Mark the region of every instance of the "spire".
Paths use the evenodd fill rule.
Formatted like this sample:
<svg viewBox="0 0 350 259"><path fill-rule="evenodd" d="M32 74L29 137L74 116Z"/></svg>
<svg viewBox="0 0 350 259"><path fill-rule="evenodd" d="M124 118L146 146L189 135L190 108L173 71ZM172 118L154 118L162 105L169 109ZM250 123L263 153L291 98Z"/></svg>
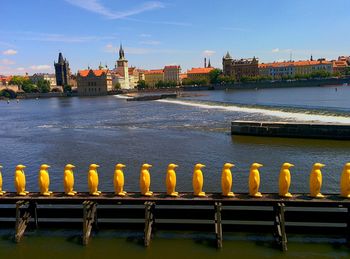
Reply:
<svg viewBox="0 0 350 259"><path fill-rule="evenodd" d="M100 70L104 69L103 68L101 61L100 60L99 69Z"/></svg>
<svg viewBox="0 0 350 259"><path fill-rule="evenodd" d="M206 68L207 67L206 58L205 56L204 61L204 68Z"/></svg>
<svg viewBox="0 0 350 259"><path fill-rule="evenodd" d="M212 68L211 67L210 57L208 63L208 68Z"/></svg>
<svg viewBox="0 0 350 259"><path fill-rule="evenodd" d="M64 63L64 61L63 56L61 52L59 52L58 61L58 63Z"/></svg>
<svg viewBox="0 0 350 259"><path fill-rule="evenodd" d="M313 61L313 55L311 53L310 61Z"/></svg>
<svg viewBox="0 0 350 259"><path fill-rule="evenodd" d="M124 51L122 45L123 44L120 44L119 55L119 59L121 60L125 59Z"/></svg>
<svg viewBox="0 0 350 259"><path fill-rule="evenodd" d="M229 53L228 50L225 56L225 59L232 59L232 58Z"/></svg>

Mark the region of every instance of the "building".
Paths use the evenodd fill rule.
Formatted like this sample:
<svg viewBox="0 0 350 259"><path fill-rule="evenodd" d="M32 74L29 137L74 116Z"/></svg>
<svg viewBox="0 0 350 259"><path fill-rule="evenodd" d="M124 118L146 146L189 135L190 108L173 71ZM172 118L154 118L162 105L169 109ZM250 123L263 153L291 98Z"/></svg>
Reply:
<svg viewBox="0 0 350 259"><path fill-rule="evenodd" d="M342 60L334 60L332 61L333 71L335 73L339 73L343 74L348 70L349 66L347 62L348 61Z"/></svg>
<svg viewBox="0 0 350 259"><path fill-rule="evenodd" d="M61 52L59 53L58 62L56 63L54 63L55 69L56 81L56 85L61 86L68 85L69 83L70 74L69 63L66 59L64 59L62 54Z"/></svg>
<svg viewBox="0 0 350 259"><path fill-rule="evenodd" d="M180 79L181 67L178 65L171 65L169 66L165 66L163 70L164 74L164 81L167 82L173 82L177 84L175 85L179 85L181 81Z"/></svg>
<svg viewBox="0 0 350 259"><path fill-rule="evenodd" d="M322 70L333 74L333 63L324 59L312 60L300 61L287 61L283 62L263 63L259 65L259 74L262 76L269 76L275 79L280 79L284 77L291 77L307 75L311 74L314 72Z"/></svg>
<svg viewBox="0 0 350 259"><path fill-rule="evenodd" d="M88 96L97 95L106 95L108 92L113 90L112 77L111 72L107 69L102 69L96 70L88 69L86 70L82 70L78 71L77 76L77 90L79 95L90 95Z"/></svg>
<svg viewBox="0 0 350 259"><path fill-rule="evenodd" d="M164 70L162 69L152 69L154 70L149 70L144 72L144 79L147 85L151 87L155 87L156 84L161 81L164 81Z"/></svg>
<svg viewBox="0 0 350 259"><path fill-rule="evenodd" d="M204 68L192 68L192 69L187 71L187 79L193 81L199 81L203 80L207 82L208 84L210 81L210 77L209 73L215 68L211 67L206 67Z"/></svg>
<svg viewBox="0 0 350 259"><path fill-rule="evenodd" d="M229 53L228 51L224 57L223 57L222 61L223 69L223 73L225 76L229 76L233 77L237 80L239 81L243 77L251 77L258 76L259 74L259 63L258 59L254 57L250 59L233 59Z"/></svg>
<svg viewBox="0 0 350 259"><path fill-rule="evenodd" d="M50 82L50 88L57 87L56 78L55 74L43 73L36 73L31 76L30 75L30 79L35 85L40 80L45 80Z"/></svg>
<svg viewBox="0 0 350 259"><path fill-rule="evenodd" d="M126 60L125 55L124 49L123 49L122 45L120 45L119 54L119 59L116 61L114 70L111 71L112 77L113 86L119 84L120 88L123 89L131 89L136 88L138 83L141 79L139 78L143 76L142 70L140 70L135 67L128 67L128 60Z"/></svg>

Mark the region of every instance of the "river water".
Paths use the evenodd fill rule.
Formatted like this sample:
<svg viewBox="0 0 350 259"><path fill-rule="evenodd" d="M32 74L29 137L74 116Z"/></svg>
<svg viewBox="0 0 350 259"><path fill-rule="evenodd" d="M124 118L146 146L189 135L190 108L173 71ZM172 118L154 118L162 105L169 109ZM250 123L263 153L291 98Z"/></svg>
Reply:
<svg viewBox="0 0 350 259"><path fill-rule="evenodd" d="M207 166L203 171L205 179L204 191L219 192L221 168L225 162L232 162L237 166L233 168L233 192L247 192L247 186L249 167L252 162L258 162L264 165L261 169L261 192L277 192L279 170L282 163L287 161L293 163L291 192L308 192L309 173L313 163L318 162L325 163L322 192L327 193L339 193L339 180L343 165L349 161L350 142L345 141L244 137L231 137L229 123L233 120L312 121L350 123L350 86L322 87L248 90L186 92L184 98L145 102L127 102L123 96L86 97L35 99L6 102L0 100L0 162L4 167L3 172L4 190L14 191L13 176L15 165L21 163L26 165L27 187L28 191L38 191L37 175L40 164L47 163L51 166L50 171L51 187L52 191L63 191L62 177L64 165L70 163L76 164L75 179L77 191L87 191L87 171L90 163L99 163L100 191L113 191L112 181L114 165L120 162L126 164L125 175L125 190L138 192L138 177L141 164L146 162L152 164L151 175L151 190L156 191L165 191L165 176L167 164L173 162L179 165L177 172L177 191L192 191L192 171L195 163L201 162ZM87 249L68 241L73 235L60 230L56 235L51 233L44 243L40 233L26 237L20 245L14 245L4 238L0 242L0 258L2 252L22 258L28 252L34 256L39 254L41 249L51 251L49 247L56 247L58 255L69 250L75 257L94 258L100 254L112 253L118 248L118 253L142 258L163 257L169 253L171 259L177 252L182 259L187 256L220 257L231 256L240 250L240 255L282 256L279 252L264 245L264 238L251 241L241 235L225 241L223 250L218 252L211 247L195 241L195 234L187 238L169 233L154 241L151 249L146 250L127 239L99 233ZM321 255L327 258L349 256L348 250L339 248L338 242L299 241L290 243L287 257Z"/></svg>

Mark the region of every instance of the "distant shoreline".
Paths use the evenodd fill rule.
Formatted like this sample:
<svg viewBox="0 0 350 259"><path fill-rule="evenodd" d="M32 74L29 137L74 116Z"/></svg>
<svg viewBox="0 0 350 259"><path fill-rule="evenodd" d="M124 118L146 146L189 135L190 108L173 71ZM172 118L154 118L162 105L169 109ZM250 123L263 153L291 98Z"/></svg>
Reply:
<svg viewBox="0 0 350 259"><path fill-rule="evenodd" d="M121 90L110 92L106 95L126 94L159 93L172 93L182 91L195 91L218 90L228 90L255 89L263 89L270 88L268 89L279 88L288 88L311 87L334 86L341 86L345 85L350 86L350 77L345 78L339 78L319 79L305 80L273 81L255 82L251 82L228 84L215 84L196 86L184 86L172 88L144 89L140 90L136 89L125 90ZM55 92L53 93L24 93L18 94L16 99L31 99L42 98L65 97L73 97L84 96L79 94L75 92L71 93L59 93ZM0 100L7 100L7 98L0 98ZM88 97L94 97L92 96L85 96ZM103 96L102 94L97 96Z"/></svg>

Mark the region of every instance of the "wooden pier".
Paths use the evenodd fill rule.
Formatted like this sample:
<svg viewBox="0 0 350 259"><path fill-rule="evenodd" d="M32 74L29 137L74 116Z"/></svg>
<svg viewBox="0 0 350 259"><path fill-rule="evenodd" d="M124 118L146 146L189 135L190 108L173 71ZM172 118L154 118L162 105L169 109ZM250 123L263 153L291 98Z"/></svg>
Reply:
<svg viewBox="0 0 350 259"><path fill-rule="evenodd" d="M308 234L313 233L334 234L346 237L350 243L350 200L343 198L338 195L326 195L324 199L315 199L303 194L297 194L290 198L281 198L276 194L264 194L262 198L253 198L245 194L237 194L232 198L226 198L217 193L211 193L202 198L195 197L190 193L183 193L177 198L169 197L162 193L155 193L153 197L145 197L137 193L130 193L124 197L115 196L114 193L104 193L100 196L91 196L86 193L80 193L72 198L61 193L55 193L49 197L44 197L35 192L23 197L18 196L14 193L8 193L0 197L0 226L15 226L14 239L17 243L22 239L28 226L36 228L41 227L59 227L64 228L82 226L82 243L87 246L91 233L94 229L106 227L118 229L133 228L144 229L144 245L149 247L154 229L164 229L212 231L219 249L223 246L224 233L233 231L268 232L274 235L278 247L283 251L287 251L287 233L299 233Z"/></svg>

